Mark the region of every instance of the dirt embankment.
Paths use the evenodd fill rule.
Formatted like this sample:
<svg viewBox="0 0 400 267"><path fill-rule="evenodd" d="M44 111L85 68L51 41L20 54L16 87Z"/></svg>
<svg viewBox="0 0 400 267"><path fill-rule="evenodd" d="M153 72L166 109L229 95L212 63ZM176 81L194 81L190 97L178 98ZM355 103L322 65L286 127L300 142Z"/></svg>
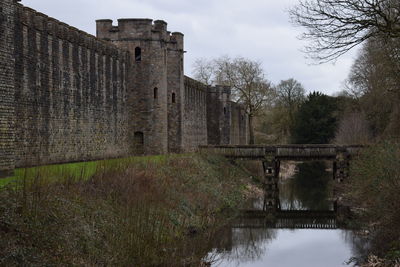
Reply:
<svg viewBox="0 0 400 267"><path fill-rule="evenodd" d="M0 190L0 266L42 266L46 265L69 266L179 266L185 261L186 266L196 266L208 251L209 247L198 247L194 244L189 245L194 235L206 233L209 228L219 222L220 217L227 218L230 210L234 210L245 198L249 176L241 169L222 158L212 156L188 155L177 155L107 161L97 163L92 176L84 179L73 179L61 170L58 174L54 169L46 173L46 168L30 171L30 177ZM84 165L76 173L85 173ZM66 177L56 179L57 175ZM58 182L49 182L52 178Z"/></svg>

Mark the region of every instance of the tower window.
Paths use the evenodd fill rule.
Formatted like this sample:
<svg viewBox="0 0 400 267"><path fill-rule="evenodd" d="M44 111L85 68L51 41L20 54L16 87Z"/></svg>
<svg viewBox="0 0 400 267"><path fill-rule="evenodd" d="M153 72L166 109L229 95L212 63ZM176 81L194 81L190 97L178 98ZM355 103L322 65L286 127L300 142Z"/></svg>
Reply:
<svg viewBox="0 0 400 267"><path fill-rule="evenodd" d="M136 62L140 62L142 58L141 56L142 52L141 54L141 49L140 47L136 47L135 50L135 60Z"/></svg>
<svg viewBox="0 0 400 267"><path fill-rule="evenodd" d="M172 93L172 103L176 103L176 97L175 93Z"/></svg>
<svg viewBox="0 0 400 267"><path fill-rule="evenodd" d="M156 86L154 89L154 99L157 99L158 97L158 89Z"/></svg>
<svg viewBox="0 0 400 267"><path fill-rule="evenodd" d="M227 111L225 106L223 109L224 114L226 114Z"/></svg>

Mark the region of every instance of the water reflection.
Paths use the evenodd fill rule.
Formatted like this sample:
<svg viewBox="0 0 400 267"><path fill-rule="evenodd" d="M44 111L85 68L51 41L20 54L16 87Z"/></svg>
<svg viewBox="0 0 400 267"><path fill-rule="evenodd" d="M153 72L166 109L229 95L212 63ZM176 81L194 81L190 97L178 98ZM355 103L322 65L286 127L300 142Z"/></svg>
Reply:
<svg viewBox="0 0 400 267"><path fill-rule="evenodd" d="M289 176L286 180L281 179L279 184L280 192L280 199L281 209L290 210L333 210L332 193L332 173L325 170L329 167L328 162L304 162L306 163L297 164L296 169L297 171L293 176Z"/></svg>
<svg viewBox="0 0 400 267"><path fill-rule="evenodd" d="M229 249L219 249L216 245L208 255L206 261L212 262L212 266L309 266L345 266L347 261L353 256L359 256L366 250L365 242L356 237L350 230L341 229L342 225L336 218L336 214L332 200L331 173L326 171L328 165L323 162L312 162L297 165L298 172L280 181L279 188L279 196L280 206L273 211L267 213L263 211L264 199L259 199L253 202L250 209L245 210L224 232L229 236ZM226 236L222 239L226 240Z"/></svg>
<svg viewBox="0 0 400 267"><path fill-rule="evenodd" d="M235 241L238 237L243 238L239 243L233 243L234 247L230 253L213 254L213 266L227 267L228 266L272 266L276 267L283 266L326 267L330 267L345 266L345 262L351 257L351 247L341 238L342 230L283 230L253 229L250 231L243 229L233 229L233 237ZM259 242L246 241L245 237L251 235L253 238L256 234L272 235L263 242L260 239Z"/></svg>
<svg viewBox="0 0 400 267"><path fill-rule="evenodd" d="M348 261L354 264L361 263L359 262L364 262L367 258L371 248L369 240L367 236L363 236L359 234L356 233L356 231L344 231L342 237L351 247L351 250L352 258Z"/></svg>
<svg viewBox="0 0 400 267"><path fill-rule="evenodd" d="M253 262L263 257L267 250L268 246L276 236L276 231L268 229L253 229L247 228L240 229L236 228L232 228L231 236L232 238L232 249L229 251L225 251L221 253L215 253L215 250L209 254L214 256L213 261L213 266L219 266L224 262L230 266L239 266L247 262Z"/></svg>

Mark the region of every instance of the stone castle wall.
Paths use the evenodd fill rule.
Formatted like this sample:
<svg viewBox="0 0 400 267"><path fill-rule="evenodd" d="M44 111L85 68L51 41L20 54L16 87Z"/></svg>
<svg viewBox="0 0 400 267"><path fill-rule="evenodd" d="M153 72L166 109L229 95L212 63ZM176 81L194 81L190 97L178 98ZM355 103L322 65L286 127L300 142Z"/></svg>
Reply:
<svg viewBox="0 0 400 267"><path fill-rule="evenodd" d="M15 166L15 145L14 140L15 136L15 118L14 95L15 94L14 77L15 72L14 65L14 34L15 6L13 0L2 0L0 3L0 175L7 175L7 173L13 170Z"/></svg>
<svg viewBox="0 0 400 267"><path fill-rule="evenodd" d="M207 132L207 100L208 88L203 84L199 82L188 77L185 77L185 97L184 106L183 129L183 150L187 152L192 152L196 150L199 145L208 145Z"/></svg>
<svg viewBox="0 0 400 267"><path fill-rule="evenodd" d="M17 4L15 30L15 105L15 158L17 167L66 162L91 160L125 156L129 154L128 123L127 111L125 107L127 100L127 90L126 73L129 66L128 53L114 46L31 9Z"/></svg>
<svg viewBox="0 0 400 267"><path fill-rule="evenodd" d="M230 101L230 88L221 86L211 88L184 75L183 62L185 56L183 34L178 32L170 33L167 29L167 23L161 20L139 19L119 19L117 26L110 20L96 20L97 38L13 1L3 0L0 4L0 112L0 176L18 167L122 157L131 155L194 152L199 145L214 144L247 144L247 117L242 107Z"/></svg>

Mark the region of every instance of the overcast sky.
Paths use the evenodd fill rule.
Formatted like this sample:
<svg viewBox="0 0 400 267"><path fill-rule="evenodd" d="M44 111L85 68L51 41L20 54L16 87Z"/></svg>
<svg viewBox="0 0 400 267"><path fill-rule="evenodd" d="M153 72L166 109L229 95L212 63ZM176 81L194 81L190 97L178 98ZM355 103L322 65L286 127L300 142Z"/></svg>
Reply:
<svg viewBox="0 0 400 267"><path fill-rule="evenodd" d="M222 55L239 56L261 61L268 79L277 84L280 80L295 78L303 84L307 91L317 90L328 94L332 94L341 90L343 82L346 78L356 53L353 51L339 59L335 64L312 65L301 51L304 43L297 38L301 33L302 29L291 26L286 10L297 3L297 0L70 0L66 1L56 0L21 0L23 4L89 33L95 35L95 19L113 19L115 23L118 18L142 18L161 19L167 21L169 31L178 31L185 34L185 74L191 76L193 63L198 58L214 58Z"/></svg>

